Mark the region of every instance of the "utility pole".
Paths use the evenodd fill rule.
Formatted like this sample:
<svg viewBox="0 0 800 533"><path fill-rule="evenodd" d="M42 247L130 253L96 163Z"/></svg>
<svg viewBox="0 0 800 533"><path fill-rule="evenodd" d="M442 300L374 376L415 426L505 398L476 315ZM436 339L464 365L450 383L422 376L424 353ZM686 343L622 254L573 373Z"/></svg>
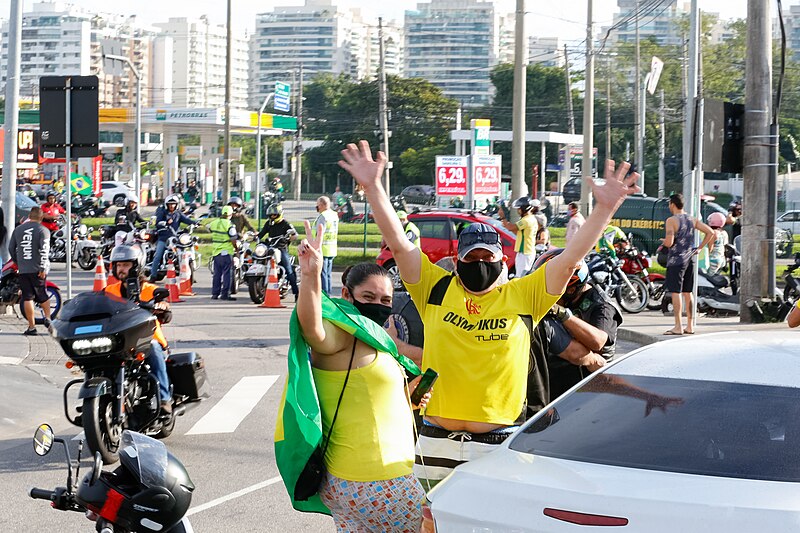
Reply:
<svg viewBox="0 0 800 533"><path fill-rule="evenodd" d="M659 119L660 138L659 149L658 183L658 198L663 198L665 195L665 103L664 90L660 89L660 96Z"/></svg>
<svg viewBox="0 0 800 533"><path fill-rule="evenodd" d="M686 76L684 112L684 124L682 154L683 194L685 199L691 199L694 191L694 168L692 160L692 144L694 136L694 114L696 103L698 83L698 69L697 52L699 44L698 39L699 22L697 0L692 0L690 18L690 33L688 41L688 52L686 62ZM694 203L690 202L690 214L695 215L693 208Z"/></svg>
<svg viewBox="0 0 800 533"><path fill-rule="evenodd" d="M641 96L640 48L640 36L639 32L640 20L640 10L641 0L637 0L635 7L635 74L634 85L635 141L636 163L636 170L643 176L644 167L643 154L640 146L642 135L643 124L640 119L642 113L640 100ZM640 187L644 184L640 181Z"/></svg>
<svg viewBox="0 0 800 533"><path fill-rule="evenodd" d="M593 8L593 0L588 0L587 19L586 58L584 115L583 120L583 136L584 140L582 162L582 175L583 181L581 189L581 211L588 216L591 210L591 189L587 181L593 179L592 158L593 153L594 87Z"/></svg>
<svg viewBox="0 0 800 533"><path fill-rule="evenodd" d="M566 96L569 125L569 133L573 135L575 134L575 119L571 87L571 81L570 68L567 50L567 46L564 44L565 70Z"/></svg>
<svg viewBox="0 0 800 533"><path fill-rule="evenodd" d="M387 163L384 170L384 187L387 194L391 195L390 188L389 140L390 136L388 125L387 83L386 78L384 37L382 20L379 16L378 22L379 42L379 115L381 135L383 140L382 149L387 159Z"/></svg>
<svg viewBox="0 0 800 533"><path fill-rule="evenodd" d="M515 21L515 45L514 68L513 104L512 127L512 198L518 198L524 195L527 189L525 182L525 152L526 146L525 142L526 128L526 83L527 69L525 47L525 0L516 0ZM516 211L512 209L512 218L517 218Z"/></svg>
<svg viewBox="0 0 800 533"><path fill-rule="evenodd" d="M135 106L134 145L134 151L135 157L134 164L135 166L133 176L134 186L137 202L141 202L141 141L142 133L141 129L142 115L141 103L142 101L142 89L141 74L132 61L126 56L110 54L103 54L103 60L108 59L114 61L120 61L126 63L129 68L136 79L136 88L137 96Z"/></svg>
<svg viewBox="0 0 800 533"><path fill-rule="evenodd" d="M293 187L294 195L293 193L294 200L299 201L301 196L302 184L302 156L303 150L302 146L303 136L303 87L304 81L303 64L301 63L299 69L299 88L296 101L297 120L296 143L294 154L295 158L295 170Z"/></svg>
<svg viewBox="0 0 800 533"><path fill-rule="evenodd" d="M610 54L606 54L606 59L606 151L605 158L608 160L612 158L612 145L611 116L611 79L610 58Z"/></svg>
<svg viewBox="0 0 800 533"><path fill-rule="evenodd" d="M8 62L6 78L5 113L5 136L2 191L3 222L6 229L6 237L0 245L0 253L4 264L9 258L7 243L11 233L16 226L15 199L16 193L18 130L19 120L18 114L19 102L21 51L20 47L22 28L22 0L11 0L8 36ZM69 187L69 176L67 176L67 187Z"/></svg>
<svg viewBox="0 0 800 533"><path fill-rule="evenodd" d="M770 212L769 181L773 163L771 157L772 145L777 141L770 136L772 93L772 41L770 4L762 0L748 0L747 19L748 23L745 84L745 105L743 170L744 191L742 235L742 252L741 301L740 322L752 324L754 317L748 304L765 297L773 298L769 291L774 282L775 271L766 267L770 264L770 250L774 255L774 232L769 234L770 218L775 216Z"/></svg>
<svg viewBox="0 0 800 533"><path fill-rule="evenodd" d="M227 27L226 50L226 73L225 100L224 104L225 110L224 139L224 153L222 195L223 202L226 202L230 196L231 179L230 172L230 161L231 127L230 123L231 117L231 95L232 73L232 0L227 0L227 17L226 21Z"/></svg>

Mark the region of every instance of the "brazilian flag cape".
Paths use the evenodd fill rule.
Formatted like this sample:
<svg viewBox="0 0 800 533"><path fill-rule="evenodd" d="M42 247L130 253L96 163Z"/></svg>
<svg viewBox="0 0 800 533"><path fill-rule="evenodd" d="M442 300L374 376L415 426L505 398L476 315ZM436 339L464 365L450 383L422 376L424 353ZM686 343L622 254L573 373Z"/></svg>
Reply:
<svg viewBox="0 0 800 533"><path fill-rule="evenodd" d="M279 409L274 440L276 463L294 508L299 511L331 514L317 494L306 501L294 501L295 485L299 476L315 449L321 444L323 437L320 405L314 382L310 358L310 348L303 337L295 309L292 314L290 324L290 345L288 355L288 374ZM383 328L360 314L353 304L342 299L332 299L323 293L322 302L322 318L332 323L378 351L389 353L407 370L417 376L420 372L416 364L405 356L399 355L395 344Z"/></svg>

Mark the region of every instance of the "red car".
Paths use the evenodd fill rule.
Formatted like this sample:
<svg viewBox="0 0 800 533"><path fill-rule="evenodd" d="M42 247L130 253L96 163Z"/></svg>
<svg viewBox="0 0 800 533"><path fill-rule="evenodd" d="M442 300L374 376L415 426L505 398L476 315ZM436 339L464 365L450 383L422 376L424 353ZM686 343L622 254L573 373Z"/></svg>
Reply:
<svg viewBox="0 0 800 533"><path fill-rule="evenodd" d="M503 227L500 221L469 210L451 209L437 209L414 212L408 215L409 220L419 228L421 239L421 248L433 264L445 257L455 257L457 253L457 237L461 230L468 225L477 222L485 223L494 227L501 236L503 244L503 252L508 258L508 264L512 273L515 257L515 235ZM390 250L383 246L376 260L377 264L389 270L395 281L395 289L402 289L398 270Z"/></svg>

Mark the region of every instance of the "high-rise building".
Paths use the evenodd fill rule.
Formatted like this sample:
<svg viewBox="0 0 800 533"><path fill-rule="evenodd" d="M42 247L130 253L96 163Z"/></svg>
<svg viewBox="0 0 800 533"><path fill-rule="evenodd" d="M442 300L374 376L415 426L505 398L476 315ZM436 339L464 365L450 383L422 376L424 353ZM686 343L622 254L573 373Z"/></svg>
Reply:
<svg viewBox="0 0 800 533"><path fill-rule="evenodd" d="M198 18L178 17L153 25L161 30L163 36L172 38L172 104L177 107L222 107L225 102L226 70L226 46L227 34L225 26L211 23L206 15ZM235 108L245 108L247 103L248 79L248 52L247 37L241 37L234 34L232 45L232 71L231 106ZM165 70L159 66L160 73Z"/></svg>
<svg viewBox="0 0 800 533"><path fill-rule="evenodd" d="M442 89L445 95L460 101L466 106L477 106L488 104L494 91L489 78L491 70L498 62L500 55L500 17L496 11L493 2L480 0L433 0L416 4L418 9L405 12L405 76L425 78Z"/></svg>
<svg viewBox="0 0 800 533"><path fill-rule="evenodd" d="M380 63L379 32L377 21L373 24L364 25L364 52L354 56L359 63L356 72L359 79L373 79L378 76ZM383 27L385 66L387 75L403 75L403 53L404 39L402 26L393 21L384 21Z"/></svg>
<svg viewBox="0 0 800 533"><path fill-rule="evenodd" d="M537 37L531 36L528 40L528 61L532 64L536 63L544 66L563 67L565 63L564 43L559 37Z"/></svg>
<svg viewBox="0 0 800 533"><path fill-rule="evenodd" d="M638 22L640 39L654 38L660 45L682 45L683 39L677 23L679 15L684 12L678 4L678 0L616 0L620 11L614 15L608 42L614 44L621 42L634 42L636 33L636 15L638 12ZM610 27L604 27L601 35L605 35Z"/></svg>
<svg viewBox="0 0 800 533"><path fill-rule="evenodd" d="M259 14L256 21L256 28L250 42L250 84L249 103L252 108L259 107L267 95L274 90L274 81L290 81L293 72L297 72L302 63L304 71L304 79L309 80L319 73L345 74L357 78L365 77L369 68L368 55L371 26L364 23L359 10L339 7L330 0L306 0L305 4L298 6L276 7L270 12Z"/></svg>
<svg viewBox="0 0 800 533"><path fill-rule="evenodd" d="M786 7L789 9L784 9L783 16L786 35L786 40L787 48L792 51L795 58L800 54L800 5L795 4ZM773 24L774 28L773 34L780 40L780 29L777 21Z"/></svg>

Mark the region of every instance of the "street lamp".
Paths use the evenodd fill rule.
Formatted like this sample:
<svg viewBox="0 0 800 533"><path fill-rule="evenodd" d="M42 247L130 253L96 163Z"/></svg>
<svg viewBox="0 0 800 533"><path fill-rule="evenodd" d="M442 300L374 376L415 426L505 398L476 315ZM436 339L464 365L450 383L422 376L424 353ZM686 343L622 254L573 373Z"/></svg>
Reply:
<svg viewBox="0 0 800 533"><path fill-rule="evenodd" d="M103 60L108 59L114 61L121 61L126 63L131 70L136 79L136 97L135 112L136 116L135 121L135 139L134 146L135 154L134 185L137 203L141 201L141 150L140 146L141 138L141 77L139 72L129 58L121 55L103 54Z"/></svg>
<svg viewBox="0 0 800 533"><path fill-rule="evenodd" d="M257 226L260 230L261 214L261 198L260 200L261 190L261 121L262 115L271 98L276 94L274 92L268 94L265 99L258 112L257 125L256 167L256 206Z"/></svg>

